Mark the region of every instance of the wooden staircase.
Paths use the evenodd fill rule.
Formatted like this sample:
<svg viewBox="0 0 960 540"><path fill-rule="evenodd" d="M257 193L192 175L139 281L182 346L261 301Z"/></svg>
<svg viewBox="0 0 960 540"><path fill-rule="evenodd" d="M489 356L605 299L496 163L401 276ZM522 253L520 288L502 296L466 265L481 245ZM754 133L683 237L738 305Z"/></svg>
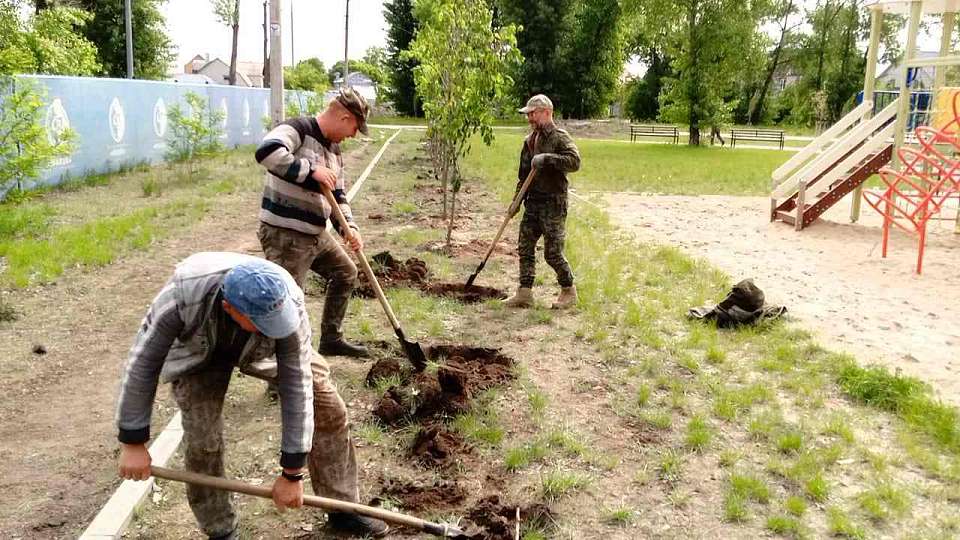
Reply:
<svg viewBox="0 0 960 540"><path fill-rule="evenodd" d="M872 103L867 101L855 109L773 173L774 187L771 194L770 221L782 221L793 226L799 231L811 224L827 210L890 162L893 152L892 140L896 110L896 100L870 119L865 118L872 108Z"/></svg>

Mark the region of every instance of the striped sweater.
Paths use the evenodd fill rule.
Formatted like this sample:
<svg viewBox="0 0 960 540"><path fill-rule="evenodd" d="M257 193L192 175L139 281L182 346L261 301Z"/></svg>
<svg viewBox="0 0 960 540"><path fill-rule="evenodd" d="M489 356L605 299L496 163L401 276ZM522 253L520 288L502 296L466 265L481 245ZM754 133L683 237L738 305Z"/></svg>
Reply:
<svg viewBox="0 0 960 540"><path fill-rule="evenodd" d="M322 166L333 170L337 176L336 188L333 193L351 228L358 229L352 218L352 213L346 199L343 163L339 144L328 140L321 131L316 118L312 117L301 117L284 121L266 134L255 154L256 160L267 170L259 218L264 223L308 234L318 234L325 229L331 211L312 173L316 167ZM334 222L333 227L342 234L338 223Z"/></svg>

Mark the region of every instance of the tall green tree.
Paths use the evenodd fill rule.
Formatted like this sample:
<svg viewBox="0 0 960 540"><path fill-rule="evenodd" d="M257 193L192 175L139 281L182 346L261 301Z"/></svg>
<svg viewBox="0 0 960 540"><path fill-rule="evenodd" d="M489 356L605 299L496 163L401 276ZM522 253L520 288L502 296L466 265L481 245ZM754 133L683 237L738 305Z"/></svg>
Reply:
<svg viewBox="0 0 960 540"><path fill-rule="evenodd" d="M660 96L662 119L672 122L685 123L689 126L689 145L700 145L700 128L729 122L735 102L727 99L734 91L743 78L752 77L759 72L763 59L763 39L759 32L759 20L767 8L765 0L651 0L640 5L642 23L651 35L662 33L667 53L672 57L674 76L667 78Z"/></svg>
<svg viewBox="0 0 960 540"><path fill-rule="evenodd" d="M213 9L214 14L220 23L232 29L232 44L229 74L229 85L236 85L237 59L239 27L240 17L240 0L211 0L211 4Z"/></svg>
<svg viewBox="0 0 960 540"><path fill-rule="evenodd" d="M419 24L413 13L413 0L389 0L383 3L383 14L388 25L387 34L386 63L389 81L386 97L393 103L394 110L401 114L414 117L422 116L422 103L417 94L413 71L417 64L416 60L405 53L416 35Z"/></svg>
<svg viewBox="0 0 960 540"><path fill-rule="evenodd" d="M796 41L796 31L801 22L799 16L800 0L774 0L768 15L769 20L776 25L775 44L768 54L764 76L760 85L750 97L746 118L750 124L758 124L762 117L769 90L775 74L789 60L788 53L792 48L791 44Z"/></svg>
<svg viewBox="0 0 960 540"><path fill-rule="evenodd" d="M83 36L84 27L91 19L90 13L74 8L57 7L43 10L22 21L15 10L0 10L0 74L33 73L64 75L93 75L98 69L97 48Z"/></svg>
<svg viewBox="0 0 960 540"><path fill-rule="evenodd" d="M158 80L166 78L169 65L175 57L175 48L166 33L165 22L160 7L165 0L132 0L132 15L134 59L134 72L136 78ZM106 1L100 0L76 0L77 4L94 15L92 20L85 26L84 33L87 39L96 45L99 52L99 60L102 66L101 73L106 76L122 78L126 76L126 56L124 14L124 2L117 0Z"/></svg>
<svg viewBox="0 0 960 540"><path fill-rule="evenodd" d="M416 88L423 99L434 168L441 180L444 194L444 212L448 218L447 241L449 246L456 212L456 198L461 186L458 160L469 151L471 137L479 132L484 142L489 145L494 137L492 127L494 112L506 99L512 82L508 75L521 58L516 46L515 26L507 25L496 29L492 28L492 12L485 0L416 0L415 13L421 25L409 52L421 63L415 69ZM452 198L447 206L447 185L452 188Z"/></svg>
<svg viewBox="0 0 960 540"><path fill-rule="evenodd" d="M517 37L517 45L525 61L516 68L513 76L515 100L522 102L531 96L540 93L550 96L557 110L563 112L566 106L563 100L570 94L564 87L572 80L563 73L570 66L562 57L563 43L569 39L573 26L572 13L576 4L574 0L496 0L500 19L505 24L513 24L520 28Z"/></svg>
<svg viewBox="0 0 960 540"><path fill-rule="evenodd" d="M327 72L322 61L318 58L313 57L301 61L294 67L284 67L284 88L288 89L303 90L318 92L323 92L330 88L330 84Z"/></svg>
<svg viewBox="0 0 960 540"><path fill-rule="evenodd" d="M580 0L573 11L568 35L562 41L558 60L561 68L558 75L562 85L556 92L556 107L565 117L586 118L605 116L616 92L625 61L625 41L622 29L622 12L619 0Z"/></svg>

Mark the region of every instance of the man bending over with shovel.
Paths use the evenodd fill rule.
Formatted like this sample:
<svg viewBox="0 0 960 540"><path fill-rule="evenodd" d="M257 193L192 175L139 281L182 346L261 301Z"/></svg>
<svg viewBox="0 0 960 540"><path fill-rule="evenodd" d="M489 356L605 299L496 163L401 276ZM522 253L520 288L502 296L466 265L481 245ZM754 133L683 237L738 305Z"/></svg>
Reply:
<svg viewBox="0 0 960 540"><path fill-rule="evenodd" d="M122 379L117 414L120 444L119 473L124 479L143 480L151 475L151 458L144 444L149 439L152 407L158 382L172 382L172 391L182 415L186 445L185 466L188 471L223 477L223 401L233 370L278 383L282 427L280 464L282 472L273 483L272 498L279 509L300 507L303 503L303 466L308 462L314 493L354 503L359 499L356 458L349 432L346 407L329 378L329 368L323 358L311 349L311 329L302 291L284 268L265 260L239 253L197 253L182 261L146 313L126 363ZM203 532L211 538L236 540L238 521L227 492L188 484L188 502ZM335 529L363 536L384 536L390 528L382 521L347 513L328 513L329 523Z"/></svg>
<svg viewBox="0 0 960 540"><path fill-rule="evenodd" d="M345 87L317 116L288 119L267 133L255 154L256 159L267 171L260 212L259 238L266 258L284 267L302 288L308 272L312 270L328 280L321 325L319 352L325 355L368 356L366 348L346 342L343 337L341 326L357 276L357 267L340 244L325 228L331 211L322 194L321 184L332 191L352 231L350 247L355 251L362 250L363 244L346 198L340 142L361 132L367 134L366 120L370 110L366 100L350 87ZM342 235L339 224L334 220L333 226Z"/></svg>
<svg viewBox="0 0 960 540"><path fill-rule="evenodd" d="M537 171L524 199L525 211L520 225L518 246L520 273L520 285L516 294L504 302L506 306L527 308L533 305L532 287L535 279L536 245L540 237L544 236L544 254L546 262L555 270L561 290L552 308L563 309L574 306L578 299L571 269L563 254L567 208L568 173L578 171L581 162L579 152L571 137L565 130L557 128L553 120L553 104L547 96L539 94L530 98L525 106L518 111L525 114L533 131L523 142L520 158L518 193L532 166Z"/></svg>

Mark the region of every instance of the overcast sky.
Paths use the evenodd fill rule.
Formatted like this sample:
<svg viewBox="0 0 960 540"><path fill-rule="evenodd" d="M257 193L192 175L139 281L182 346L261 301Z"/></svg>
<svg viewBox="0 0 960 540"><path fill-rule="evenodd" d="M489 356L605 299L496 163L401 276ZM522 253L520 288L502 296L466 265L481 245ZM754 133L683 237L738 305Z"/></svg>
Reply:
<svg viewBox="0 0 960 540"><path fill-rule="evenodd" d="M297 61L312 57L319 57L328 69L344 55L344 20L346 0L283 0L282 31L284 65L291 65L291 32L294 38L293 49ZM182 66L197 54L219 57L229 64L231 48L232 30L218 22L213 14L209 0L168 0L163 6L162 11L166 17L169 36L177 47L177 59L178 71L182 71ZM369 46L386 46L385 27L381 0L350 0L349 57L355 59L360 59ZM238 60L261 62L263 57L263 0L241 0ZM294 17L291 24L291 3Z"/></svg>

